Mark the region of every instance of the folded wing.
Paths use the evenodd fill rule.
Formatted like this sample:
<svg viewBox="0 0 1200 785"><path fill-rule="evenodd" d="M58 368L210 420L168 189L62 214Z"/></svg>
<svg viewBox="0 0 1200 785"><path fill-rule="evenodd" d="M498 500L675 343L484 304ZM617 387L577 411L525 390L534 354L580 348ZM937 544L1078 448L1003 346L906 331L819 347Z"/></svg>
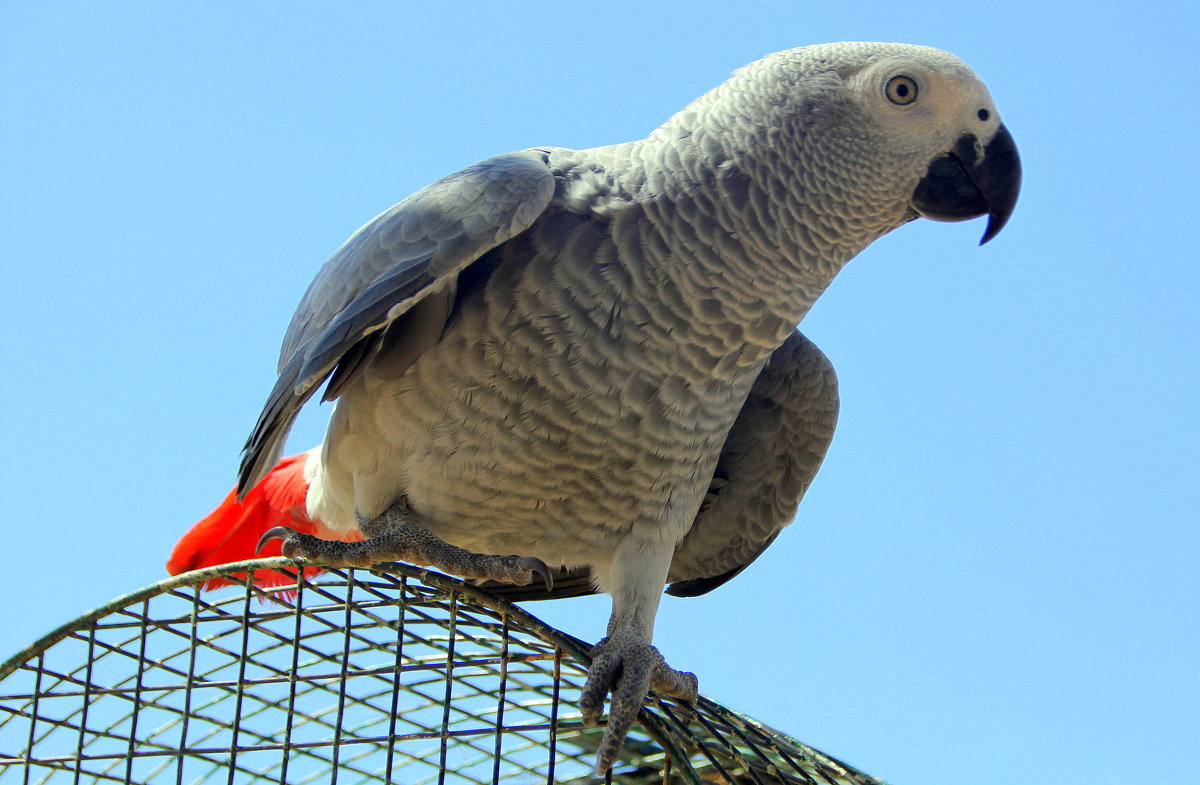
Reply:
<svg viewBox="0 0 1200 785"><path fill-rule="evenodd" d="M244 449L238 488L243 495L277 463L287 434L300 408L324 381L332 377L325 399L335 398L378 350L383 330L395 326L437 336L450 310L458 274L488 251L526 230L548 206L556 185L543 150L527 150L494 157L442 179L401 202L367 224L326 262L299 304L285 337L278 365L279 378Z"/></svg>

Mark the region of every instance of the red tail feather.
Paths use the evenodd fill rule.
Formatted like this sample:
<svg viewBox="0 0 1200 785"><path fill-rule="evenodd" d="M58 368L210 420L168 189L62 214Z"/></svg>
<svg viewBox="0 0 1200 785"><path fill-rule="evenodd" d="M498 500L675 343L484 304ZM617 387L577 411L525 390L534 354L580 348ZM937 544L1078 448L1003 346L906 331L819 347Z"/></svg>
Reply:
<svg viewBox="0 0 1200 785"><path fill-rule="evenodd" d="M254 547L262 535L273 526L283 525L307 533L328 538L345 538L332 533L319 522L309 518L306 512L306 496L310 484L303 473L308 452L285 458L239 501L233 490L214 511L193 526L177 543L166 566L168 573L174 574L248 559L281 555L281 540L272 540L257 554ZM294 579L274 571L257 571L253 579L258 586L271 586L292 583ZM234 580L213 580L205 582L205 589L234 584ZM319 568L308 567L303 570L305 577L310 577L320 572ZM244 573L232 577L246 579Z"/></svg>

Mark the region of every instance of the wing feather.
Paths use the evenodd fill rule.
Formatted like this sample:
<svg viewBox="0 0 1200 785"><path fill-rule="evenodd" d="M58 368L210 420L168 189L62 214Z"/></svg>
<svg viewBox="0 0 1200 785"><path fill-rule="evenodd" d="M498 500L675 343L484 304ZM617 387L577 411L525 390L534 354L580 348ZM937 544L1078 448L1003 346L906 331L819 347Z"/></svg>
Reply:
<svg viewBox="0 0 1200 785"><path fill-rule="evenodd" d="M730 580L761 555L796 514L797 508L826 454L836 423L839 401L836 378L832 365L817 347L797 331L774 352L753 387L721 450L711 491L691 529L677 547L668 578L671 584L666 593L676 596L695 596L706 593Z"/></svg>
<svg viewBox="0 0 1200 785"><path fill-rule="evenodd" d="M278 365L279 377L244 448L238 488L243 495L276 463L287 434L301 407L345 357L354 366L369 358L375 347L362 341L410 311L418 303L436 292L452 292L459 273L482 255L527 229L549 205L555 189L555 178L548 165L546 151L534 149L494 157L442 179L402 201L367 224L327 261L301 300L284 339ZM339 390L349 376L339 375Z"/></svg>
<svg viewBox="0 0 1200 785"><path fill-rule="evenodd" d="M836 424L839 402L836 375L826 356L798 331L773 353L750 393L723 446L707 496L687 536L678 544L669 573L668 595L690 597L705 594L732 579L762 554L794 517L799 504L825 456ZM524 588L489 582L486 589L514 600L539 600L595 594L588 568L556 571L553 591L537 580Z"/></svg>

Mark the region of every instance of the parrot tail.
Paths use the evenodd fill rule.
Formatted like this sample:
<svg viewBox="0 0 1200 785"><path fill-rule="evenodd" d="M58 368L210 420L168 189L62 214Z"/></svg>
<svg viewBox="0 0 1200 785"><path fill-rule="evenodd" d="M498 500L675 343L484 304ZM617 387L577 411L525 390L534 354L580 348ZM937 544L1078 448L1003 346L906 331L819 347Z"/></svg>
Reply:
<svg viewBox="0 0 1200 785"><path fill-rule="evenodd" d="M167 572L174 575L189 571L260 557L281 556L281 540L271 540L256 554L256 544L267 530L276 526L288 526L298 531L329 539L349 539L347 535L339 535L308 516L305 504L310 481L305 474L305 465L311 451L282 459L268 474L239 501L236 490L231 491L217 508L197 523L178 541L166 565ZM274 570L261 570L254 573L254 584L264 587L294 583L296 579ZM229 578L205 581L204 588L210 589L225 585L244 585L245 573L235 573ZM320 567L303 567L303 577L310 578L320 572Z"/></svg>

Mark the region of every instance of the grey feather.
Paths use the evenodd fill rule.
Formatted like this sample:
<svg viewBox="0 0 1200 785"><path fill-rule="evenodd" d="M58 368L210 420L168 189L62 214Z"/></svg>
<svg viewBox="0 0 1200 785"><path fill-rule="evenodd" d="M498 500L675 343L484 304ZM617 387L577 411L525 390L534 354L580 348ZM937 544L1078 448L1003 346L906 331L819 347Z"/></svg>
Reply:
<svg viewBox="0 0 1200 785"><path fill-rule="evenodd" d="M822 463L832 439L839 411L839 397L835 370L825 355L801 333L796 332L775 352L759 374L722 447L710 488L688 533L676 547L669 574L668 595L692 598L713 590L739 574L763 552L795 516L800 503ZM528 600L556 599L594 593L587 570L557 570L553 590L547 591L540 580L522 588L488 581L484 587L509 599Z"/></svg>
<svg viewBox="0 0 1200 785"><path fill-rule="evenodd" d="M770 545L782 529L789 524L826 455L836 425L839 403L836 375L827 357L810 341L797 331L774 353L756 380L723 446L714 475L719 480L686 536L677 546L668 577L671 584L668 593L677 596L695 596L714 589L742 571Z"/></svg>
<svg viewBox="0 0 1200 785"><path fill-rule="evenodd" d="M279 378L248 441L239 476L239 491L244 494L275 464L297 411L348 354L352 360L325 397L331 399L358 375L355 371L379 351L378 339L362 343L434 293L452 291L457 274L490 249L527 229L548 204L555 185L543 151L531 150L494 157L434 183L391 208L363 227L327 262L302 298L285 336L279 360ZM423 332L440 331L440 325L426 325Z"/></svg>

